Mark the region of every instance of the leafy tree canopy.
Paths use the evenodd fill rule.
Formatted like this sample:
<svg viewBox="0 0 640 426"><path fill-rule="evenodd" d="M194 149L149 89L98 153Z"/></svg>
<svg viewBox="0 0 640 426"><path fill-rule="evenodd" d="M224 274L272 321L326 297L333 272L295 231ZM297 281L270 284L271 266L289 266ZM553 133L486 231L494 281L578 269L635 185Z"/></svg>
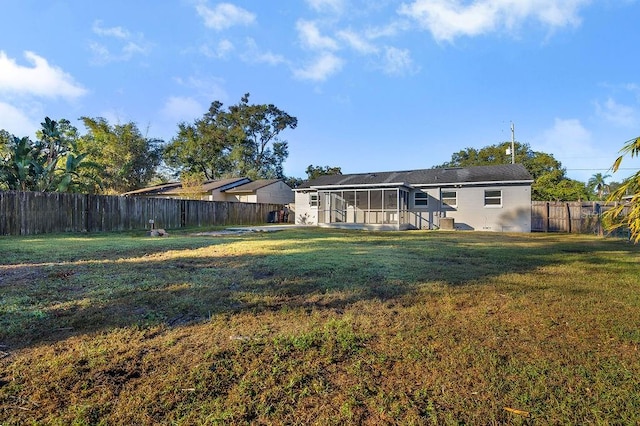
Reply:
<svg viewBox="0 0 640 426"><path fill-rule="evenodd" d="M88 131L87 135L83 136L80 141L82 148L87 151L91 161L98 165L103 191L107 193L121 193L144 187L151 181L161 161L162 140L143 136L135 123L131 122L122 124L110 125L106 119L100 118L80 117Z"/></svg>
<svg viewBox="0 0 640 426"><path fill-rule="evenodd" d="M86 189L87 180L83 178L84 171L91 168L92 164L85 160L87 153L79 151L77 129L71 125L69 121L63 119L58 122L46 117L41 129L37 133L38 140L34 142L28 137L18 138L4 130L0 132L0 152L2 152L2 161L0 165L0 185L6 189L28 191L51 191L68 192Z"/></svg>
<svg viewBox="0 0 640 426"><path fill-rule="evenodd" d="M227 176L231 177L246 176L253 179L262 178L283 178L283 164L288 156L288 142L279 138L282 131L289 129L296 129L298 119L271 104L250 104L248 92L241 99L239 103L224 110L221 102L215 100L202 118L195 120L193 124L181 123L178 127L178 133L165 149L165 160L168 165L177 169L179 173L186 172L202 172L207 179L214 179Z"/></svg>
<svg viewBox="0 0 640 426"><path fill-rule="evenodd" d="M553 155L542 152L533 151L528 144L515 142L515 161L524 165L534 179L532 187L532 199L544 201L549 200L564 201L588 199L589 195L584 183L567 178L566 171L562 166L560 161L556 160ZM511 142L504 142L479 149L467 148L453 154L451 160L436 167L464 167L505 164L511 161L511 156L506 154L506 150L511 147Z"/></svg>
<svg viewBox="0 0 640 426"><path fill-rule="evenodd" d="M342 167L318 166L309 165L306 170L307 177L308 181L324 175L342 175L341 168Z"/></svg>
<svg viewBox="0 0 640 426"><path fill-rule="evenodd" d="M588 180L587 185L590 192L595 194L598 200L603 200L604 195L608 193L610 189L610 185L606 181L607 178L611 177L609 174L596 173Z"/></svg>
<svg viewBox="0 0 640 426"><path fill-rule="evenodd" d="M627 179L616 189L612 191L607 201L620 203L612 209L605 212L605 221L608 225L608 229L614 229L622 227L628 227L631 232L631 236L635 243L640 242L640 170ZM640 137L630 140L626 142L621 151L621 155L617 158L612 167L614 173L618 171L625 156L636 157L640 157Z"/></svg>

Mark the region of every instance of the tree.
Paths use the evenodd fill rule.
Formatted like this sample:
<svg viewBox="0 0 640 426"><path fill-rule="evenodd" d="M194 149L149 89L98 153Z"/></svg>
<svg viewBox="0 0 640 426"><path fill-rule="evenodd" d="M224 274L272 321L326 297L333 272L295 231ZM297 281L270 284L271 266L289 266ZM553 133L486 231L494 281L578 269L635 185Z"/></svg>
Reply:
<svg viewBox="0 0 640 426"><path fill-rule="evenodd" d="M532 176L534 181L532 188L532 199L541 201L550 200L564 201L584 199L588 199L588 192L584 183L567 178L566 171L561 164L553 155L542 152L533 151L528 144L515 142L515 161L524 165ZM506 155L506 149L511 147L511 142L504 142L479 149L467 148L453 154L451 160L437 167L465 167L504 164L511 161L511 157Z"/></svg>
<svg viewBox="0 0 640 426"><path fill-rule="evenodd" d="M89 162L85 161L86 153L79 152L76 142L77 136L77 129L70 125L69 121L63 119L58 122L46 117L42 127L37 133L38 140L32 141L28 137L18 138L5 131L0 135L4 145L5 156L0 166L0 181L7 189L27 191L60 191L64 192L83 189L81 172L92 166Z"/></svg>
<svg viewBox="0 0 640 426"><path fill-rule="evenodd" d="M604 213L604 220L610 230L616 229L626 226L630 229L632 240L637 244L640 240L640 169L635 174L623 181L621 185L609 195L607 202L617 202L618 204L613 208ZM621 154L615 161L612 167L614 173L618 171L623 160L624 156L628 155L632 158L640 156L640 137L627 141L620 152ZM622 200L626 197L630 197L627 203Z"/></svg>
<svg viewBox="0 0 640 426"><path fill-rule="evenodd" d="M297 128L297 118L290 115L271 104L249 104L249 92L241 98L241 102L230 107L226 117L233 143L230 156L235 173L253 178L283 178L283 164L288 156L288 142L279 139L279 134L287 128L293 129Z"/></svg>
<svg viewBox="0 0 640 426"><path fill-rule="evenodd" d="M164 150L164 159L168 166L178 169L181 173L202 173L207 180L219 178L229 173L231 168L229 158L228 159L231 144L224 120L224 113L221 109L222 103L215 101L201 119L197 119L193 124L182 123L178 124L178 133Z"/></svg>
<svg viewBox="0 0 640 426"><path fill-rule="evenodd" d="M7 154L0 165L0 180L5 188L10 190L31 191L36 190L36 187L42 173L41 152L38 145L34 144L29 137L18 138L12 135L10 140L6 149Z"/></svg>
<svg viewBox="0 0 640 426"><path fill-rule="evenodd" d="M602 200L605 192L609 190L609 186L606 182L606 179L612 176L608 175L609 174L604 175L601 173L596 173L591 177L587 183L588 188L591 192L595 191L597 196L597 200Z"/></svg>
<svg viewBox="0 0 640 426"><path fill-rule="evenodd" d="M287 129L296 129L297 119L272 104L249 104L249 93L243 96L238 104L230 106L226 111L222 109L223 104L218 101L212 103L207 113L200 119L195 120L194 124L180 123L177 135L165 149L165 160L168 165L181 171L202 172L208 180L226 176L232 177L245 176L252 178L283 178L283 164L288 156L288 142L280 139L280 133Z"/></svg>
<svg viewBox="0 0 640 426"><path fill-rule="evenodd" d="M161 148L162 140L143 136L135 123L131 122L111 126L105 118L98 118L80 117L89 133L81 138L80 144L82 148L88 152L88 158L99 167L102 184L102 191L108 193L121 193L144 187L153 177L161 161Z"/></svg>
<svg viewBox="0 0 640 426"><path fill-rule="evenodd" d="M206 180L203 173L199 172L183 172L180 177L180 181L182 185L183 190L182 195L188 199L195 199L193 200L201 199L202 196L203 186Z"/></svg>
<svg viewBox="0 0 640 426"><path fill-rule="evenodd" d="M307 178L309 180L315 179L318 177L325 175L342 175L341 168L342 167L318 166L309 165L306 170Z"/></svg>

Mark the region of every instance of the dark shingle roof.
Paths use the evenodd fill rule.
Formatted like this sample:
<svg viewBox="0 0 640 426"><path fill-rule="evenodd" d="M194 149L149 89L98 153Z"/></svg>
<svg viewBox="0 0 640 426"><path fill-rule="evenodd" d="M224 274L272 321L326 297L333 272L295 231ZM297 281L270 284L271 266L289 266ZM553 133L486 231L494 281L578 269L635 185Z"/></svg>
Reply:
<svg viewBox="0 0 640 426"><path fill-rule="evenodd" d="M181 182L172 182L169 183L158 185L151 187L139 189L122 194L123 195L171 195L182 194L188 191L182 187ZM209 180L204 182L199 192L206 193L218 189L223 189L227 187L231 188L237 185L240 185L246 182L250 182L250 179L244 177L240 178L230 178L215 180ZM188 190L193 192L193 189Z"/></svg>
<svg viewBox="0 0 640 426"><path fill-rule="evenodd" d="M281 181L278 179L261 179L244 184L225 191L227 193L242 193L253 192L259 189L272 184Z"/></svg>
<svg viewBox="0 0 640 426"><path fill-rule="evenodd" d="M403 171L367 173L340 175L331 175L321 176L316 179L305 182L296 189L331 186L361 186L395 184L404 184L412 186L457 184L468 183L493 182L512 182L533 181L532 177L522 164L508 164L506 165L480 166L461 168L438 168Z"/></svg>

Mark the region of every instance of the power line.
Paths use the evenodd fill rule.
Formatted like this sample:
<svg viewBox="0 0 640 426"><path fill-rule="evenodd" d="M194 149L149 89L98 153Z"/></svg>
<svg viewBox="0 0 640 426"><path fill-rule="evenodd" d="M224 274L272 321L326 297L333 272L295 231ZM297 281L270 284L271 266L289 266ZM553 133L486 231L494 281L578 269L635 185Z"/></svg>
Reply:
<svg viewBox="0 0 640 426"><path fill-rule="evenodd" d="M588 171L607 170L611 170L611 167L606 167L608 168L566 168L565 170L570 171L568 170L577 171ZM636 168L619 168L618 170L622 171L623 170L639 170Z"/></svg>

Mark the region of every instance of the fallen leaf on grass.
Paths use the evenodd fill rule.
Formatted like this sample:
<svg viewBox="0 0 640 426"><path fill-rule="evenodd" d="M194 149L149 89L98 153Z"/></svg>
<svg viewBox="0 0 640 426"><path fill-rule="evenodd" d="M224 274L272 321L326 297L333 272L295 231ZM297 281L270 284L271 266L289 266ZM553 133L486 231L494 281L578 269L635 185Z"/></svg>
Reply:
<svg viewBox="0 0 640 426"><path fill-rule="evenodd" d="M530 413L526 411L521 410L508 407L504 407L504 411L505 410L514 414L529 418L528 417L530 416Z"/></svg>

